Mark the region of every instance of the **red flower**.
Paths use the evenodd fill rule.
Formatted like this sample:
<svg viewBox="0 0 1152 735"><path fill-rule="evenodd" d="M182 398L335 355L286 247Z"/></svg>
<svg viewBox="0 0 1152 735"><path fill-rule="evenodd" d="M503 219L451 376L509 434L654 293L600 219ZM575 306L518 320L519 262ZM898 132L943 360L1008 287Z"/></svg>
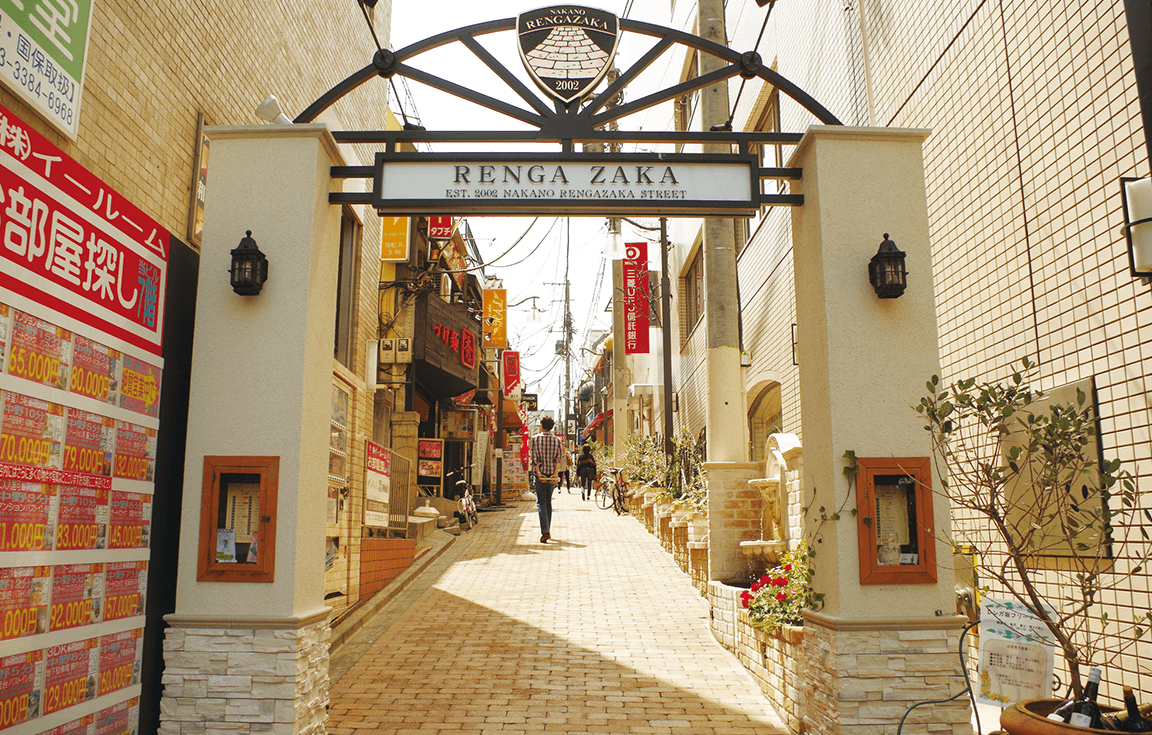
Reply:
<svg viewBox="0 0 1152 735"><path fill-rule="evenodd" d="M783 568L785 572L789 572L792 571L792 567L790 564L786 564Z"/></svg>
<svg viewBox="0 0 1152 735"><path fill-rule="evenodd" d="M786 601L787 597L785 593L783 592L779 592L776 596L777 600L782 602Z"/></svg>
<svg viewBox="0 0 1152 735"><path fill-rule="evenodd" d="M788 582L786 578L782 577L773 580L773 585L779 587L783 587L787 586Z"/></svg>

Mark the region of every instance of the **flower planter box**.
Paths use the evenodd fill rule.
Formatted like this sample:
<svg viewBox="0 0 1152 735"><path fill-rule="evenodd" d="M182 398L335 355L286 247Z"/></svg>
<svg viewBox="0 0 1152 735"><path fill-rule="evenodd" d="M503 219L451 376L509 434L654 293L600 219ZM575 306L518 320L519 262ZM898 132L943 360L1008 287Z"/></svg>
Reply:
<svg viewBox="0 0 1152 735"><path fill-rule="evenodd" d="M803 664L801 649L804 639L804 627L786 626L772 634L754 626L746 610L740 609L737 614L736 655L749 671L791 733L800 733L804 707L802 688Z"/></svg>

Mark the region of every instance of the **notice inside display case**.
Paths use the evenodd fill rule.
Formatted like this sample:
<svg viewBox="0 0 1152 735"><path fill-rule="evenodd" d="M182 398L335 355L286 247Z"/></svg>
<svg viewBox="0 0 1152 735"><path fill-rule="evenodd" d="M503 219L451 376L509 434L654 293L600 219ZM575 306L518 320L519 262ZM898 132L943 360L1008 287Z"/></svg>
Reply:
<svg viewBox="0 0 1152 735"><path fill-rule="evenodd" d="M936 579L930 463L927 457L911 458L858 458L857 510L861 584L905 584L934 583Z"/></svg>
<svg viewBox="0 0 1152 735"><path fill-rule="evenodd" d="M276 495L279 457L231 457L205 456L201 521L200 552L198 562L198 581L273 581Z"/></svg>

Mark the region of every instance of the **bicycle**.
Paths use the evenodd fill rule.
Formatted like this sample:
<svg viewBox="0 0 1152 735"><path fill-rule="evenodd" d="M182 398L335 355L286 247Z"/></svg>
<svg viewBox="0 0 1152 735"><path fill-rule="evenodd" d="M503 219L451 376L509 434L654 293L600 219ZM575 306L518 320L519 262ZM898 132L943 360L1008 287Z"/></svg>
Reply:
<svg viewBox="0 0 1152 735"><path fill-rule="evenodd" d="M628 486L622 475L622 470L618 468L609 468L608 472L603 474L596 492L596 500L598 507L605 510L613 508L618 515L629 513L625 506L625 493Z"/></svg>
<svg viewBox="0 0 1152 735"><path fill-rule="evenodd" d="M457 502L458 509L457 515L463 523L467 523L468 528L471 529L478 523L478 515L476 507L470 487L466 480L461 479L456 482L457 489L462 493Z"/></svg>

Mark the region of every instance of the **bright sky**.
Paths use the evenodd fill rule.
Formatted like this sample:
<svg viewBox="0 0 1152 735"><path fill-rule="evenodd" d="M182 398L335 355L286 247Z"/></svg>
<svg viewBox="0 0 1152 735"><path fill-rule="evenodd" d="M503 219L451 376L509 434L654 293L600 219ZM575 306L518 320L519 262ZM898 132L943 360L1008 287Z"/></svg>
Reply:
<svg viewBox="0 0 1152 735"><path fill-rule="evenodd" d="M520 350L528 392L538 392L541 409L560 409L565 363L555 355L555 343L562 339L563 307L565 273L571 285L571 312L576 333L573 342L572 386L575 391L582 379L578 358L588 330L610 329L611 315L604 310L611 296L611 269L602 256L608 228L603 217L551 218L496 218L468 217L470 226L486 262L497 261L486 272L504 280L510 305L535 295L535 305L543 310L541 324L529 324L531 300L510 311L511 348ZM479 3L474 0L397 0L392 7L391 47L397 50L435 35L477 23L513 17L522 12L550 5L546 0L519 2L500 0ZM430 130L525 130L524 124L417 83L409 81L410 100L398 82L401 109ZM468 51L457 44L421 55L411 62L415 67L514 104L524 105ZM668 8L668 0L605 0L587 4L615 12L619 16L663 24L668 18L655 16L655 7ZM514 32L483 36L480 43L531 87L519 59ZM624 68L647 49L649 45L626 44L627 36L622 37L617 66ZM477 146L436 146L436 150L477 150ZM625 225L625 241L637 239ZM654 114L653 123L663 127L660 113ZM668 73L668 68L653 68L652 74ZM633 86L643 86L644 76ZM629 89L628 97L639 95Z"/></svg>

